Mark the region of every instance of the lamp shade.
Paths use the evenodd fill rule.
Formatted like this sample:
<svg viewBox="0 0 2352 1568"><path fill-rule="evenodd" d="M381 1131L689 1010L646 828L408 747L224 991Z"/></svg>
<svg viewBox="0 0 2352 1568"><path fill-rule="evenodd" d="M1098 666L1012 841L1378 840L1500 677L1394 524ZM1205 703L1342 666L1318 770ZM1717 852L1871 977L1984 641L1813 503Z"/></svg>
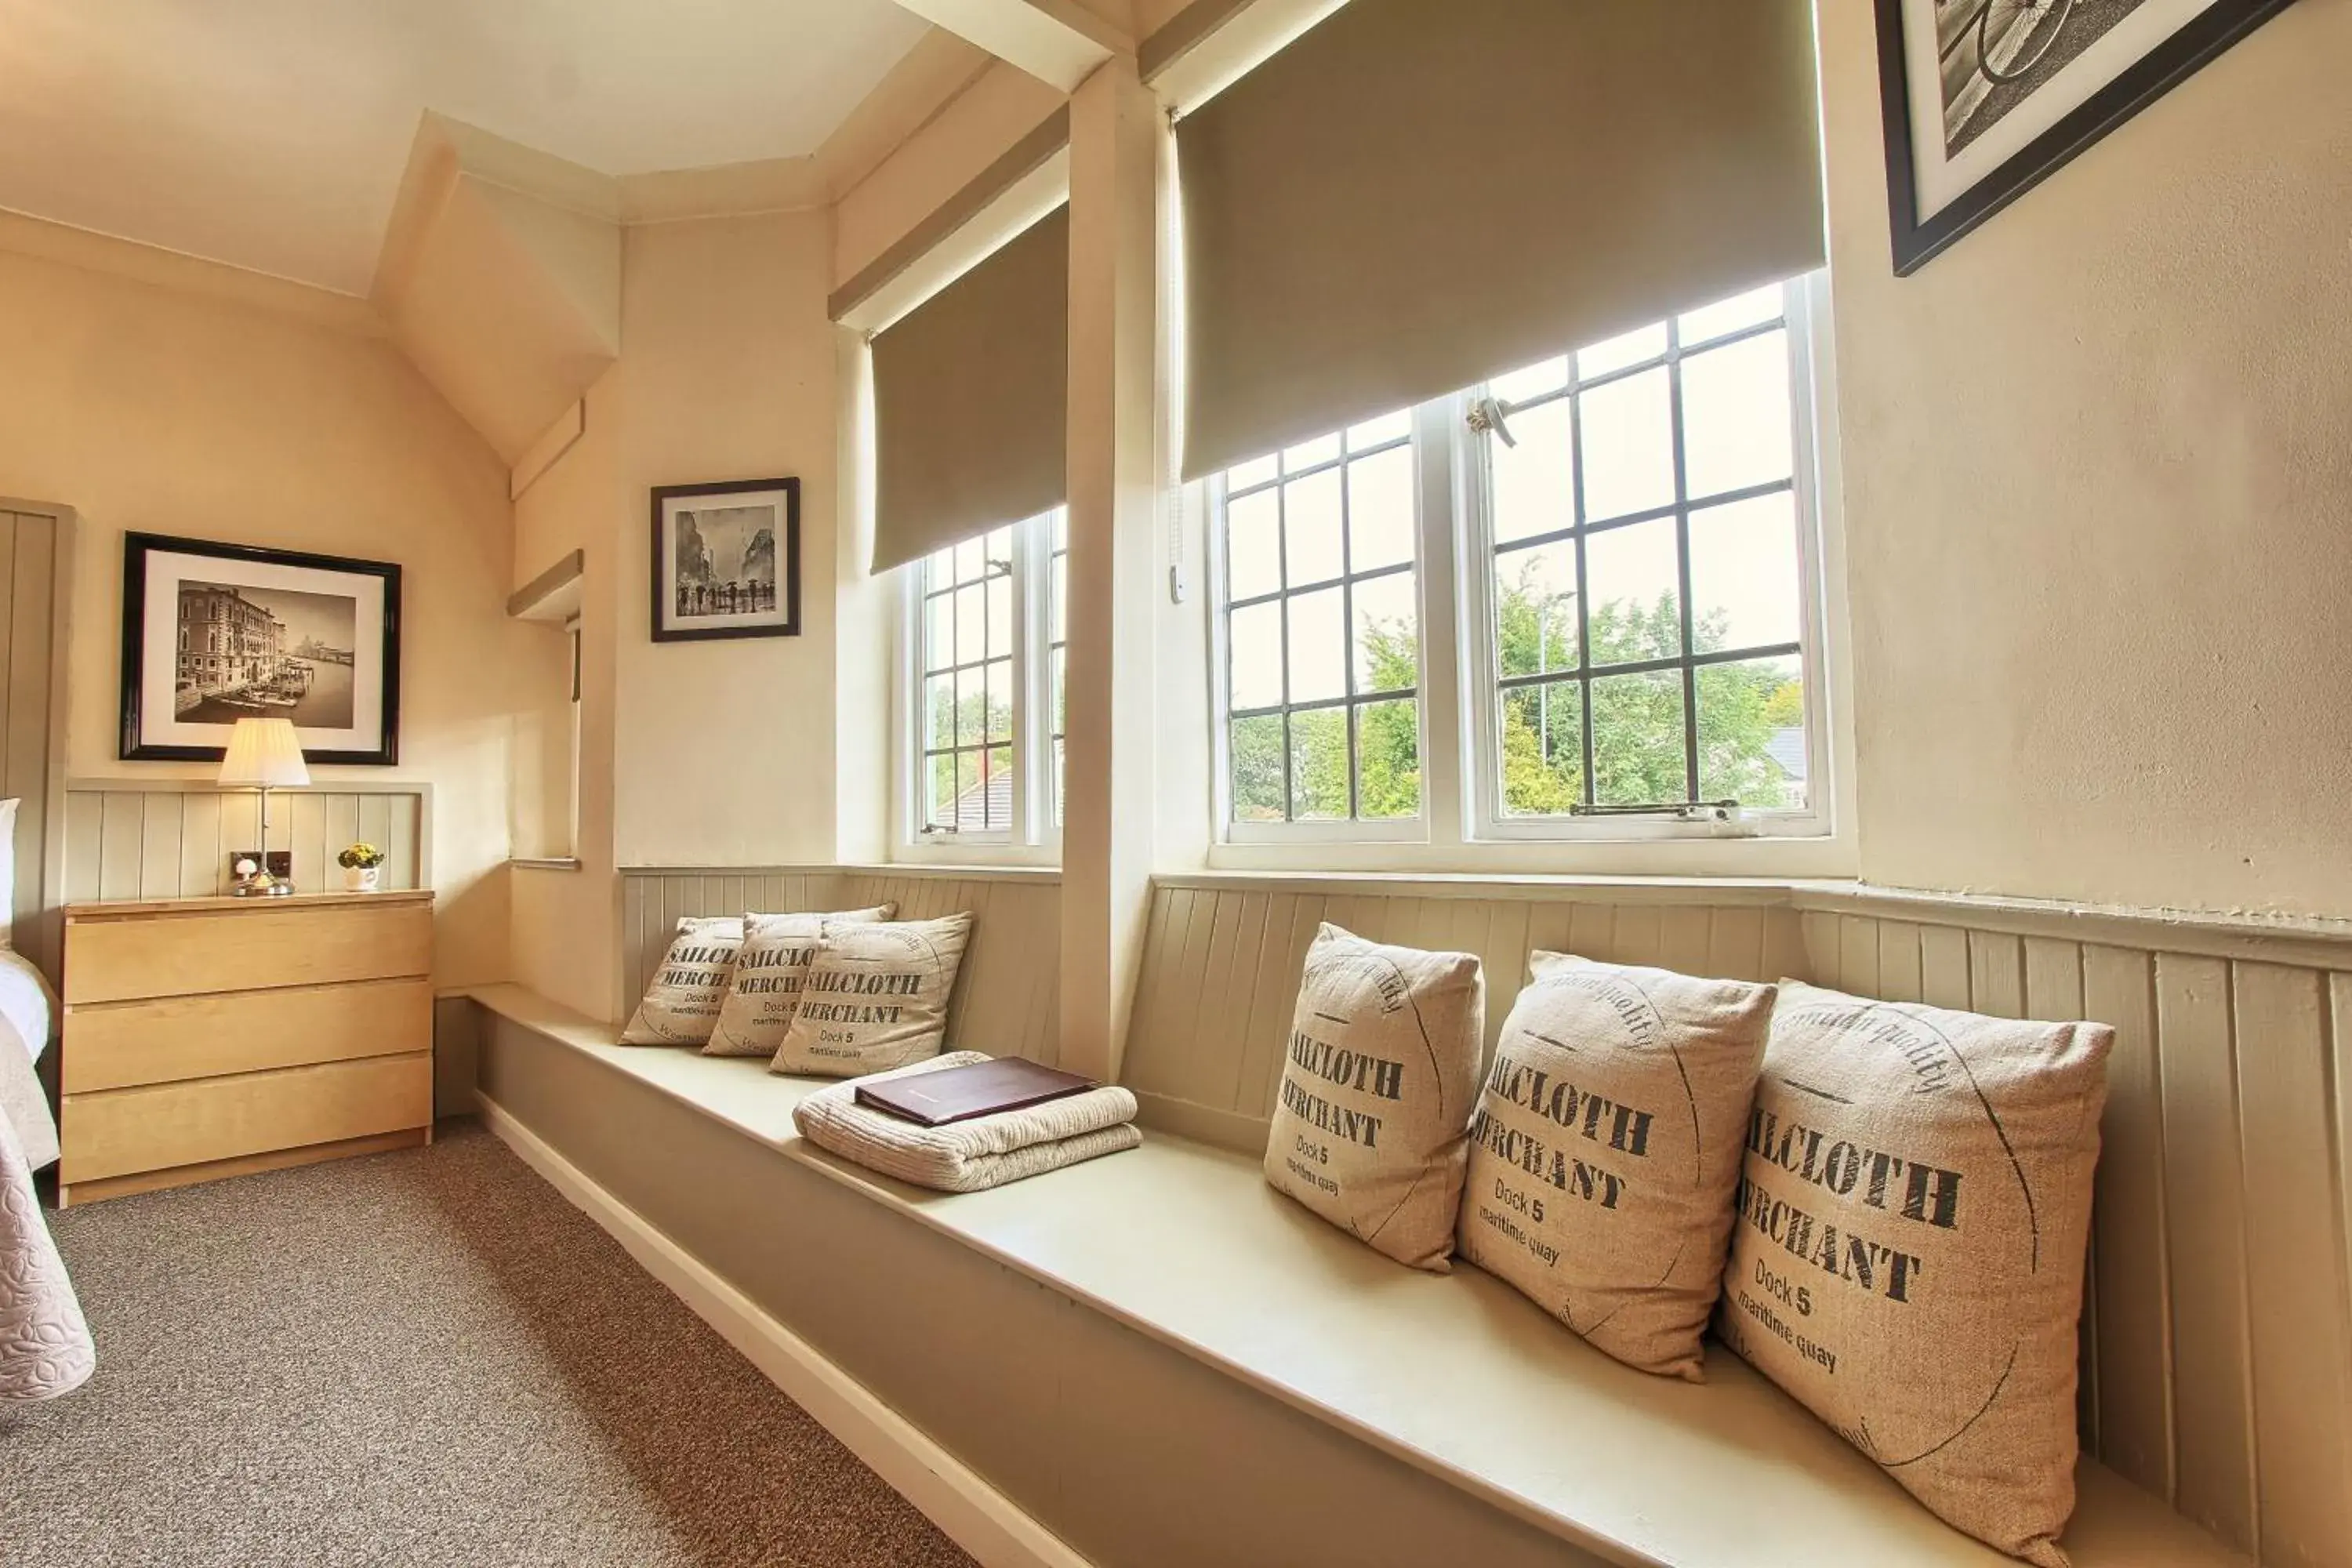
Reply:
<svg viewBox="0 0 2352 1568"><path fill-rule="evenodd" d="M304 786L310 781L296 727L289 720L279 718L240 718L235 721L217 782L223 785L277 787Z"/></svg>

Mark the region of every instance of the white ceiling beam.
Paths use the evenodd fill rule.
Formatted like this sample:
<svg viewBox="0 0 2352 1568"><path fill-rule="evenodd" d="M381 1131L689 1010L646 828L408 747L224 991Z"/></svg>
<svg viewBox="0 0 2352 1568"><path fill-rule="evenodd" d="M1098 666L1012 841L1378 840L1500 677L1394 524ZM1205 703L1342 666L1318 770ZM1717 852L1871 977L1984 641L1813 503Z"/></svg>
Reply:
<svg viewBox="0 0 2352 1568"><path fill-rule="evenodd" d="M1113 56L1133 53L1136 42L1128 33L1076 0L898 0L902 7L960 37L1067 94Z"/></svg>

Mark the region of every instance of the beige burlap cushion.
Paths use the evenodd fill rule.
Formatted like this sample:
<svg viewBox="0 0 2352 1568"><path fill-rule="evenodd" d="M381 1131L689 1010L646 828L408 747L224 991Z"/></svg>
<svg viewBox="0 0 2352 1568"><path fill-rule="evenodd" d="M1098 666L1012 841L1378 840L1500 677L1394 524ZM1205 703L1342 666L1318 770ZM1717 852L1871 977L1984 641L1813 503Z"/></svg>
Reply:
<svg viewBox="0 0 2352 1568"><path fill-rule="evenodd" d="M930 921L831 926L825 933L803 982L798 1007L770 1067L773 1072L847 1078L885 1070L937 1056L942 1047L950 996L973 921L969 912Z"/></svg>
<svg viewBox="0 0 2352 1568"><path fill-rule="evenodd" d="M1700 1381L1703 1336L1719 1292L1750 1104L1769 1026L1775 988L1535 952L1531 976L1506 1022L1470 1131L1468 1170L1458 1238L1462 1256L1513 1285L1603 1352L1641 1370Z"/></svg>
<svg viewBox="0 0 2352 1568"><path fill-rule="evenodd" d="M705 1055L773 1058L797 1008L805 976L823 936L832 923L866 923L887 921L897 909L892 903L856 910L773 914L748 913L743 917L744 937Z"/></svg>
<svg viewBox="0 0 2352 1568"><path fill-rule="evenodd" d="M2112 1031L2102 1024L2015 1022L1916 1005L1876 1003L1784 981L1752 1113L1719 1323L1730 1346L1855 1444L1943 1520L2003 1551L2050 1568L2067 1563L2056 1542L2074 1506L2076 1325Z"/></svg>
<svg viewBox="0 0 2352 1568"><path fill-rule="evenodd" d="M1469 1108L1475 1088L1483 1030L1484 980L1475 956L1377 944L1326 922L1307 954L1264 1166L1268 1184L1400 1263L1441 1273L1448 1270L1462 1190Z"/></svg>
<svg viewBox="0 0 2352 1568"><path fill-rule="evenodd" d="M620 1037L621 1043L634 1045L701 1045L710 1039L744 935L741 917L709 918L686 917L678 921L675 938Z"/></svg>

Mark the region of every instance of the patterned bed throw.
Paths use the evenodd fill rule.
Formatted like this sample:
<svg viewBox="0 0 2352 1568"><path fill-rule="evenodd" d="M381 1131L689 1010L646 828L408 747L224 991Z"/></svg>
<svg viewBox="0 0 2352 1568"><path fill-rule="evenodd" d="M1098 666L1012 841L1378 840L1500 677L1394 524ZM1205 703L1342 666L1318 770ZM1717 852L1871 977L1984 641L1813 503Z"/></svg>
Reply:
<svg viewBox="0 0 2352 1568"><path fill-rule="evenodd" d="M95 1368L95 1347L60 1257L47 1228L35 1194L27 1156L8 1119L0 1116L0 1403L43 1400L70 1392L89 1378Z"/></svg>

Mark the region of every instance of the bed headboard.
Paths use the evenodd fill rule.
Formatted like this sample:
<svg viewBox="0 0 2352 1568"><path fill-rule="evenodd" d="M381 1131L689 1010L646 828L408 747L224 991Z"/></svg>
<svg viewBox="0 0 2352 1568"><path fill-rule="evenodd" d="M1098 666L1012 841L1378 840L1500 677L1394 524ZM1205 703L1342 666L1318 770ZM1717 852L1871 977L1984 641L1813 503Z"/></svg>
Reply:
<svg viewBox="0 0 2352 1568"><path fill-rule="evenodd" d="M0 499L0 796L21 800L16 821L13 945L55 983L58 975L63 897L64 687L68 663L58 646L64 634L61 609L70 591L75 517L68 508Z"/></svg>

